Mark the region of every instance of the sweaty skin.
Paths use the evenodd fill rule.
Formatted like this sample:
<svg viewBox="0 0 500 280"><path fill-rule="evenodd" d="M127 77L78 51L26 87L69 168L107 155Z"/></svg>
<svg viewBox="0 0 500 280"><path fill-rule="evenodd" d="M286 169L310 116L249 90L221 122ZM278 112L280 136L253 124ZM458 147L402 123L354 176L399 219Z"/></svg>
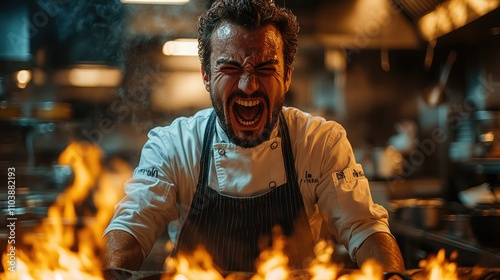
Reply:
<svg viewBox="0 0 500 280"><path fill-rule="evenodd" d="M139 270L142 264L144 259L137 240L130 234L124 231L119 230L109 231L104 238L105 247L101 258L103 262L102 265L105 268L122 268L132 270Z"/></svg>
<svg viewBox="0 0 500 280"><path fill-rule="evenodd" d="M386 233L375 233L368 237L361 245L356 254L356 260L359 266L370 258L375 260L382 265L383 271L390 272L400 272L405 270L403 259L398 245L393 237ZM401 279L398 277L393 277L389 279Z"/></svg>
<svg viewBox="0 0 500 280"><path fill-rule="evenodd" d="M211 96L212 102L222 127L234 143L243 147L253 147L268 139L271 131L275 127L278 114L284 104L284 97L289 87L291 80L291 70L285 73L283 49L283 42L280 34L276 27L269 25L253 30L249 30L232 23L224 22L212 33L212 47L210 75L202 69L204 83ZM244 106L249 110L243 110Z"/></svg>

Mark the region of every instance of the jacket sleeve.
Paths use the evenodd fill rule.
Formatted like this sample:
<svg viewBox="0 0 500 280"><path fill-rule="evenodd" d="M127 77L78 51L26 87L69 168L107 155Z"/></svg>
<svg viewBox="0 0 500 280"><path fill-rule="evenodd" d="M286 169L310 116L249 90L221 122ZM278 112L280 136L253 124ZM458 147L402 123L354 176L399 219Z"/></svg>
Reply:
<svg viewBox="0 0 500 280"><path fill-rule="evenodd" d="M164 137L161 137L161 131L157 128L150 131L148 135L148 140L142 150L140 162L135 170L132 178L128 180L125 186L125 196L115 207L115 211L114 216L111 221L104 234L112 230L122 230L127 232L134 236L140 245L143 257L148 255L158 236L162 234L169 222L179 218L179 213L176 207L177 200L175 187L168 172L171 169L169 157Z"/></svg>
<svg viewBox="0 0 500 280"><path fill-rule="evenodd" d="M357 163L350 143L347 138L345 129L337 123L330 132L325 144L322 162L322 179L316 190L319 207L327 217L328 229L338 242L342 244L347 248L352 259L355 260L356 251L365 239L372 234L378 232L386 232L390 233L388 225L388 211L380 205L374 203L371 196L368 180L365 176L361 165Z"/></svg>

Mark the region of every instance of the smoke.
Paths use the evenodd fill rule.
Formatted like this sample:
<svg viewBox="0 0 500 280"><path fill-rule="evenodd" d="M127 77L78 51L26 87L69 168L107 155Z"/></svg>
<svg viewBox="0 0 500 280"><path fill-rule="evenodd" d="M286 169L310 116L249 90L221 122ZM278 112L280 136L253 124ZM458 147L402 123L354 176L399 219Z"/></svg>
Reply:
<svg viewBox="0 0 500 280"><path fill-rule="evenodd" d="M121 61L121 41L123 34L124 19L123 6L119 0L104 1L100 0L77 1L61 0L37 0L38 7L53 17L57 42L54 46L55 59L64 64L74 64L84 62L97 62L116 65Z"/></svg>

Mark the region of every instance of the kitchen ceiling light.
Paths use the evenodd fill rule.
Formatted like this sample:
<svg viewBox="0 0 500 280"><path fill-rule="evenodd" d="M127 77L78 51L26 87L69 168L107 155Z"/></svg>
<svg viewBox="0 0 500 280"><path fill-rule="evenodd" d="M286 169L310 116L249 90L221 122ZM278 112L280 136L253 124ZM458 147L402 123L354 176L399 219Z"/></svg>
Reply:
<svg viewBox="0 0 500 280"><path fill-rule="evenodd" d="M28 70L21 70L14 73L14 78L19 89L24 89L30 81L32 76L30 71Z"/></svg>
<svg viewBox="0 0 500 280"><path fill-rule="evenodd" d="M189 2L189 0L121 0L122 3L127 4L157 4L174 5L178 5L185 4Z"/></svg>
<svg viewBox="0 0 500 280"><path fill-rule="evenodd" d="M120 70L116 69L80 69L77 68L69 70L69 77L68 75L70 85L82 87L114 87L118 85L121 80L122 75Z"/></svg>
<svg viewBox="0 0 500 280"><path fill-rule="evenodd" d="M418 21L419 28L421 33L426 40L430 41L434 40L443 35L461 27L483 15L492 11L500 6L500 0L446 0L436 7L436 9L421 17Z"/></svg>
<svg viewBox="0 0 500 280"><path fill-rule="evenodd" d="M31 72L28 70L21 70L17 72L16 77L18 83L27 84L31 79Z"/></svg>
<svg viewBox="0 0 500 280"><path fill-rule="evenodd" d="M328 49L325 53L325 64L327 69L329 70L344 71L346 67L346 55L342 50L336 49Z"/></svg>
<svg viewBox="0 0 500 280"><path fill-rule="evenodd" d="M172 41L167 41L164 45L162 51L163 54L167 56L197 56L198 54L198 43L196 39L176 39Z"/></svg>
<svg viewBox="0 0 500 280"><path fill-rule="evenodd" d="M55 80L57 84L66 86L85 87L115 87L119 85L121 81L122 77L122 73L120 69L111 67L87 65L79 65L69 69L65 69L57 71L55 75Z"/></svg>

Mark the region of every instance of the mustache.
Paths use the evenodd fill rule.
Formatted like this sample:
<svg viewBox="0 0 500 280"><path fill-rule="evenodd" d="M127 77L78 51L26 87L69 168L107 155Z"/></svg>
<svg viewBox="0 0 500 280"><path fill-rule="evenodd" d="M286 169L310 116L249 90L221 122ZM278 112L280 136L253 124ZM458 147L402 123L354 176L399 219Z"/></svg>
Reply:
<svg viewBox="0 0 500 280"><path fill-rule="evenodd" d="M264 93L265 92L259 90L254 92L250 95L247 94L240 90L235 90L237 91L232 92L229 98L228 99L228 104L232 104L230 103L236 98L246 99L247 98L260 98L264 99L267 104L269 104L269 99L268 95Z"/></svg>

